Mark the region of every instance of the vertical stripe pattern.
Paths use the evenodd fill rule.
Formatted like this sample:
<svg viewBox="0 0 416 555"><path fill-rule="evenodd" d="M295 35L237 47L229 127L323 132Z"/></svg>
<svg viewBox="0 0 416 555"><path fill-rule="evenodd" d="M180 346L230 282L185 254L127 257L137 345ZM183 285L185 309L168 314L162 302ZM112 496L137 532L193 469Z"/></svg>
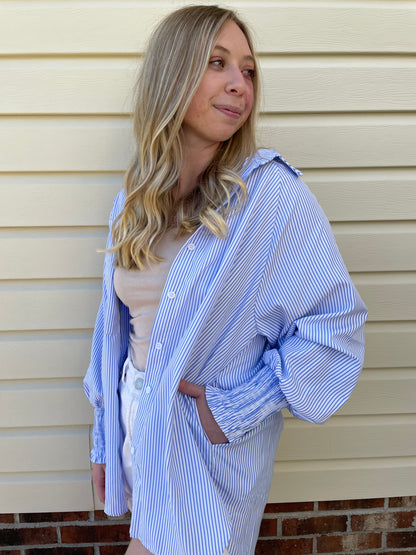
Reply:
<svg viewBox="0 0 416 555"><path fill-rule="evenodd" d="M139 538L154 555L221 555L226 547L231 555L252 555L271 481L274 457L282 427L281 408L287 408L298 418L321 424L347 400L358 378L364 355L363 328L367 313L340 256L328 222L319 205L300 178L300 173L272 150L260 150L241 173L248 186L248 200L243 209L229 218L229 235L221 241L201 226L188 240L175 259L165 285L151 335L145 382L135 423L132 445L134 490L131 535ZM94 333L91 362L84 382L87 395L95 410L93 461L107 463L105 511L115 516L127 511L123 493L119 450L122 439L119 428L117 386L127 349L129 317L126 307L117 299L113 284L113 257L106 254L102 298ZM206 387L207 400L214 417L229 439L227 444L211 445L203 429L194 400L176 391L181 377ZM115 201L109 224L121 209L125 198L122 191Z"/></svg>

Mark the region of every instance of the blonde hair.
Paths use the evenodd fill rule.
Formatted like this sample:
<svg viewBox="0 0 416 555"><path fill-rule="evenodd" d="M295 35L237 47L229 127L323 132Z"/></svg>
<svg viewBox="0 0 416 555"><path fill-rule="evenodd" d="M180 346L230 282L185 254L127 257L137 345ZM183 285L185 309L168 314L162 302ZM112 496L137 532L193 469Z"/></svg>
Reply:
<svg viewBox="0 0 416 555"><path fill-rule="evenodd" d="M172 223L172 208L182 165L181 126L191 100L197 89L206 70L216 37L224 23L230 20L235 22L244 33L251 51L254 52L251 37L246 27L233 11L212 5L184 7L170 14L158 26L151 37L135 90L135 106L133 121L136 150L125 175L124 185L126 196L124 208L114 222L112 230L113 246L110 251L115 253L115 266L144 269L146 264L162 260L153 253L159 239ZM257 66L255 61L253 110L244 125L229 139L221 144L213 160L200 177L198 186L192 194L179 200L175 205L175 223L180 233L194 231L202 224L218 237L223 238L227 232L226 216L233 210L239 207L246 195L246 187L239 174L244 165L245 160L253 155L255 150L255 122L259 92ZM233 189L238 193L238 204L232 208L230 202Z"/></svg>

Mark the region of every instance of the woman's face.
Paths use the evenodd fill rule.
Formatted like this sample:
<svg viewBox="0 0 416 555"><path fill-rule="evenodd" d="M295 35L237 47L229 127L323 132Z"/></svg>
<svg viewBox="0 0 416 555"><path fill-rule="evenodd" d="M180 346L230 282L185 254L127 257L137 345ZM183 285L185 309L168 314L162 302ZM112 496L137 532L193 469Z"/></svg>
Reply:
<svg viewBox="0 0 416 555"><path fill-rule="evenodd" d="M249 45L244 34L235 22L227 21L221 29L210 57L208 67L186 113L182 127L184 144L193 148L198 147L202 148L217 147L219 143L229 139L245 122L251 113L254 99L253 80L255 64Z"/></svg>

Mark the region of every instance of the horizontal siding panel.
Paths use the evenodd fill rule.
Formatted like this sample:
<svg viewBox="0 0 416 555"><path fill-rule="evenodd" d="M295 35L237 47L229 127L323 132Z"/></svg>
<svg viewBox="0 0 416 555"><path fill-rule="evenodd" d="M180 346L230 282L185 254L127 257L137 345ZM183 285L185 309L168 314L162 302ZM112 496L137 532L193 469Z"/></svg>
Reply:
<svg viewBox="0 0 416 555"><path fill-rule="evenodd" d="M83 377L89 364L92 335L92 330L82 332L38 332L28 333L20 332L0 334L0 359L2 363L0 367L0 380L10 380L11 376L15 379L32 379L35 375L37 379L54 378L79 378Z"/></svg>
<svg viewBox="0 0 416 555"><path fill-rule="evenodd" d="M19 472L39 472L74 470L89 470L89 426L84 428L74 429L59 428L18 430L14 429L6 432L0 430L0 451L2 455L0 462L0 472L10 473Z"/></svg>
<svg viewBox="0 0 416 555"><path fill-rule="evenodd" d="M0 222L2 227L75 226L107 226L113 199L116 194L123 186L123 177L121 173L69 174L35 174L0 174Z"/></svg>
<svg viewBox="0 0 416 555"><path fill-rule="evenodd" d="M0 59L0 79L5 93L0 100L0 114L101 114L130 113L132 92L138 62L133 59L74 59L19 59ZM27 82L31 82L31 87L27 87Z"/></svg>
<svg viewBox="0 0 416 555"><path fill-rule="evenodd" d="M123 185L122 173L74 173L69 174L51 173L19 174L0 174L0 221L2 227L14 227L107 226L113 198ZM304 179L323 207L330 221L374 221L409 220L414 219L416 212L416 170L412 168L385 168L381 169L345 169L305 170Z"/></svg>
<svg viewBox="0 0 416 555"><path fill-rule="evenodd" d="M43 171L121 171L125 169L132 154L131 125L128 118L100 118L96 117L86 118L33 117L22 118L3 118L0 130L0 171L28 171L32 172Z"/></svg>
<svg viewBox="0 0 416 555"><path fill-rule="evenodd" d="M264 100L262 109L267 112L332 112L356 111L361 112L407 110L415 110L416 99L413 93L416 87L416 65L412 59L411 65L406 65L406 59L397 59L394 65L384 67L384 63L376 58L366 61L362 56L358 59L353 57L336 59L329 62L309 57L304 60L295 59L282 63L280 59L276 60L265 59L261 64L263 76ZM392 64L390 58L387 64ZM407 67L401 67L403 63Z"/></svg>
<svg viewBox="0 0 416 555"><path fill-rule="evenodd" d="M351 115L322 115L306 116L284 116L263 118L259 130L260 143L270 146L274 146L294 165L301 168L362 167L404 166L416 166L416 156L413 146L413 139L416 133L416 121L413 116Z"/></svg>
<svg viewBox="0 0 416 555"><path fill-rule="evenodd" d="M37 287L29 283L24 285L18 284L18 288L0 289L0 304L3 308L0 314L0 331L75 329L89 329L93 327L101 296L101 285L94 282L89 287L76 283L66 286L58 282L55 287L48 284Z"/></svg>
<svg viewBox="0 0 416 555"><path fill-rule="evenodd" d="M81 332L71 331L41 332L4 332L0 334L0 380L9 380L12 368L14 379L31 379L35 376L40 379L49 378L82 378L89 363L92 334L92 329ZM413 377L409 378L411 382L405 384L403 376L395 383L400 368L413 367L416 360L416 350L414 338L416 334L416 324L398 322L384 323L370 322L366 327L366 351L365 368L388 368L388 379L384 378L375 384L368 384L363 377L376 374L364 373L347 406L358 396L360 405L365 412L367 405L371 407L372 412L379 413L381 403L385 408L385 412L409 412L408 396L413 393ZM400 403L396 403L395 395L400 396ZM376 396L372 391L373 386L378 391ZM389 388L397 392L390 396Z"/></svg>
<svg viewBox="0 0 416 555"><path fill-rule="evenodd" d="M35 288L28 284L24 285L20 283L18 287L14 288L4 285L0 292L0 305L3 309L0 315L0 331L71 329L88 329L93 327L97 310L101 295L100 285L93 282L87 287L81 283L75 282L69 286L62 284L58 281L55 287L45 288L41 285ZM398 276L382 275L361 276L355 279L355 283L369 310L369 321L400 320L415 320L416 284L414 277L410 277L406 280L399 281Z"/></svg>
<svg viewBox="0 0 416 555"><path fill-rule="evenodd" d="M87 287L81 279L81 283L75 282L69 286L56 281L56 287L44 288L41 283L37 288L28 283L19 283L17 287L8 287L5 281L0 291L0 304L3 308L0 314L0 331L74 329L88 329L93 327L97 310L101 296L101 286L94 281ZM380 275L359 276L355 279L356 285L368 308L370 321L399 320L410 320L415 319L416 304L416 281L414 277L410 277L406 280L399 281L398 276Z"/></svg>
<svg viewBox="0 0 416 555"><path fill-rule="evenodd" d="M389 274L361 274L353 276L354 282L369 311L369 321L379 321L394 320L392 321L416 320L416 276L410 273L408 274L391 273Z"/></svg>
<svg viewBox="0 0 416 555"><path fill-rule="evenodd" d="M305 181L318 199L331 221L369 221L414 220L416 212L416 172L415 168L351 169L342 169L306 170L304 174Z"/></svg>
<svg viewBox="0 0 416 555"><path fill-rule="evenodd" d="M81 232L62 234L50 229L43 233L38 233L34 236L13 232L17 236L13 238L0 234L0 259L7 260L7 264L0 269L0 279L17 279L56 278L80 278L101 277L104 259L104 253L97 253L97 249L102 249L106 247L107 228L100 233L96 232L90 234L85 232L83 237ZM37 254L35 260L28 256L29 251Z"/></svg>
<svg viewBox="0 0 416 555"><path fill-rule="evenodd" d="M388 419L375 417L366 419L333 417L323 427L293 419L287 420L277 453L277 461L286 461L355 458L364 458L392 456L408 456L415 455L416 444L415 439L415 423L412 418ZM0 465L0 472L13 472L83 470L89 470L89 447L88 426L78 430L54 429L39 430L30 428L21 431L16 429L0 436L0 446L2 454ZM386 434L391 440L386 446Z"/></svg>
<svg viewBox="0 0 416 555"><path fill-rule="evenodd" d="M97 253L97 249L105 248L108 228L91 230L67 229L62 230L58 228L27 232L23 230L17 230L0 233L0 259L8 262L0 268L0 279L85 278L101 278L104 257L103 253ZM335 236L342 255L349 271L356 272L416 270L416 229L411 225L370 225L356 226L344 224L334 226ZM36 253L36 259L31 258L28 253Z"/></svg>
<svg viewBox="0 0 416 555"><path fill-rule="evenodd" d="M33 381L25 380L24 383L12 382L2 382L0 390L0 420L4 428L21 428L50 426L52 422L54 426L69 426L90 425L93 420L93 412L84 393L80 380L66 381L62 380L50 381Z"/></svg>
<svg viewBox="0 0 416 555"><path fill-rule="evenodd" d="M367 459L328 461L298 461L276 462L274 474L268 502L297 502L327 500L374 498L410 495L413 490L408 485L416 483L416 457L395 457L382 459Z"/></svg>
<svg viewBox="0 0 416 555"><path fill-rule="evenodd" d="M278 446L276 461L288 461L329 460L351 458L366 458L408 456L416 456L416 415L412 417L363 417L359 418L333 417L326 424L319 426L294 419L287 421ZM389 438L388 443L385 438Z"/></svg>
<svg viewBox="0 0 416 555"><path fill-rule="evenodd" d="M403 370L396 368L390 368L381 370L364 370L361 375L357 385L350 398L337 414L342 415L378 415L411 414L416 412L416 407L415 403L416 395L416 368L411 368ZM416 433L416 426L414 426L414 433Z"/></svg>
<svg viewBox="0 0 416 555"><path fill-rule="evenodd" d="M0 481L0 512L7 513L54 512L89 510L93 509L93 499L91 479L91 473L84 471L73 472L41 473L28 473L2 474Z"/></svg>
<svg viewBox="0 0 416 555"><path fill-rule="evenodd" d="M315 59L310 57L297 59L280 57L276 59L265 58L261 61L264 98L262 109L267 112L284 112L375 111L416 110L416 96L412 93L416 88L416 62L405 58L387 59L355 57L323 60L319 57ZM0 99L0 114L128 114L131 110L132 89L137 69L137 62L130 58L35 59L0 59L0 78L3 93Z"/></svg>
<svg viewBox="0 0 416 555"><path fill-rule="evenodd" d="M387 419L392 422L398 418L416 413L415 401L416 395L416 368L401 369L397 368L374 370L367 369L363 371L350 398L337 413L337 417L343 417L342 422L350 422L352 427L357 425L355 418L360 421L359 426L364 425L370 414L373 418L379 415L389 415ZM285 409L285 419L290 422L297 420ZM331 418L324 426L331 425ZM370 421L378 425L380 420ZM416 422L412 422L416 434Z"/></svg>
<svg viewBox="0 0 416 555"><path fill-rule="evenodd" d="M261 143L274 146L295 165L301 168L396 166L416 166L416 157L413 145L413 139L416 133L416 116L399 114L383 117L379 115L367 116L287 116L263 118L260 134L262 138ZM129 119L120 117L33 117L23 118L5 117L0 128L0 171L6 172L41 171L124 171L132 154L132 132Z"/></svg>
<svg viewBox="0 0 416 555"><path fill-rule="evenodd" d="M289 7L287 2L266 3L260 6L258 2L245 3L235 0L229 0L228 5L236 8L243 18L247 20L255 31L257 48L261 52L415 52L414 29L416 25L416 11L411 3L397 3L379 2L363 6L359 3L323 5L319 3L291 2ZM164 14L172 11L172 3L164 2L151 3L135 2L100 3L61 2L37 2L23 1L18 3L10 2L2 6L2 16L0 20L0 53L115 53L135 53L143 50L149 31ZM45 15L45 6L47 6L47 19Z"/></svg>
<svg viewBox="0 0 416 555"><path fill-rule="evenodd" d="M414 367L416 359L416 322L371 322L366 324L366 339L365 368L377 368Z"/></svg>
<svg viewBox="0 0 416 555"><path fill-rule="evenodd" d="M2 339L0 346L0 357L3 362L0 372L0 380L10 381L11 373L10 368L13 368L13 379L30 379L35 375L38 379L53 378L83 378L89 363L91 340L90 336L83 339L74 340L7 341L7 333L6 340ZM350 399L338 413L343 415L392 414L402 414L414 412L415 408L414 400L416 396L416 371L412 369L403 370L393 367L385 370L368 370L364 371ZM376 355L383 356L382 345L388 344L390 353L394 353L398 350L397 345L403 338L403 332L391 333L388 342L382 337L378 342L374 341L370 325L366 332L367 350L366 358L372 358L370 351L374 350ZM379 344L381 349L374 349L374 343ZM403 340L409 343L410 331L407 337ZM396 356L395 362L401 362L400 358ZM22 385L18 384L16 389Z"/></svg>
<svg viewBox="0 0 416 555"><path fill-rule="evenodd" d="M333 228L337 243L347 267L350 272L397 271L416 271L416 227L412 224L365 224L361 225L335 224Z"/></svg>

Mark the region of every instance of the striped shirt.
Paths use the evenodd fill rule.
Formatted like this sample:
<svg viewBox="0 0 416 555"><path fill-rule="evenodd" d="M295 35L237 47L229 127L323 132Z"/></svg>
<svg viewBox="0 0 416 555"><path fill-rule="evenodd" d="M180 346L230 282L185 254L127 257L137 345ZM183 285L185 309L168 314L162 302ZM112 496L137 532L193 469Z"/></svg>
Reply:
<svg viewBox="0 0 416 555"><path fill-rule="evenodd" d="M281 409L288 408L295 417L320 424L341 407L348 398L358 378L364 355L364 324L367 312L348 274L323 211L300 177L301 173L291 166L276 151L261 149L241 172L249 193L246 204L228 217L229 232L226 239L219 239L202 226L187 240L171 266L151 333L144 388L136 418L132 443L134 492L130 535L138 538L154 555L221 555L227 546L231 555L253 555L272 476L275 452L282 428ZM106 514L119 515L126 511L119 451L121 443L117 389L121 368L127 354L130 315L113 290L114 256L106 254L104 265L103 294L94 331L91 361L84 383L87 396L95 409L92 462L106 462ZM228 438L230 443L211 445L201 425L194 399L176 391L181 378L206 387L207 400L215 419ZM120 192L115 200L109 225L124 206L124 192Z"/></svg>

